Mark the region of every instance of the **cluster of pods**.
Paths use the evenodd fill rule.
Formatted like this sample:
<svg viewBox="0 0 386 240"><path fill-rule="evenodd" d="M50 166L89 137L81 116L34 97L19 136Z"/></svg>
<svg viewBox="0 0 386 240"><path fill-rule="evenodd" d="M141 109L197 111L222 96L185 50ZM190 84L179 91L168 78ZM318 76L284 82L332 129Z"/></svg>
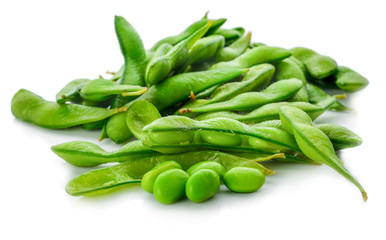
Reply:
<svg viewBox="0 0 386 240"><path fill-rule="evenodd" d="M250 32L246 33L242 27L229 29L222 27L227 19L209 19L206 14L202 19L196 21L179 34L162 39L146 51L141 39L133 27L123 17L115 16L115 30L124 60L122 67L116 72L110 72L112 78L84 79L75 79L62 88L56 95L56 101L48 101L25 89L19 90L12 99L11 110L16 118L47 128L62 129L79 126L89 130L101 129L100 140L109 139L123 145L118 151L109 152L94 143L79 141L66 142L52 147L52 151L70 164L81 167L90 167L110 163L106 167L84 173L73 179L66 186L67 193L76 196L99 194L125 184L142 183L142 187L149 192L157 191L156 199L163 203L174 202L186 193L192 201L201 202L210 198L214 193L209 189L218 189L223 178L227 188L234 192L259 190L265 180L264 175L270 175L275 173L262 165L264 161L291 162L295 164L326 164L351 182L360 190L366 202L367 194L361 185L348 171L337 156L335 151L360 145L362 141L358 135L343 126L331 123L314 124L313 120L326 111L352 111L338 100L346 97L346 92L358 91L368 86L368 80L350 68L338 65L332 58L303 47L288 49L252 42ZM213 175L213 169L201 169L201 175L189 184L189 180L198 174L190 174L197 164L212 166L218 164L223 169L221 174ZM167 170L171 176L162 179L164 166L178 166ZM184 189L173 180L176 174L182 179ZM216 179L204 189L205 177ZM330 95L328 89L342 92L337 95ZM181 193L178 198L172 198L173 193ZM173 186L179 186L174 192Z"/></svg>

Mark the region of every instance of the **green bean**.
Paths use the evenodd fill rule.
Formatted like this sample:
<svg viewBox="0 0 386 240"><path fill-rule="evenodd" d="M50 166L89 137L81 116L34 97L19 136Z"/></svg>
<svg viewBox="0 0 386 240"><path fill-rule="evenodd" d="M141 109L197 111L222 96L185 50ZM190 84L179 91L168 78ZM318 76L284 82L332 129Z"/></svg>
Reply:
<svg viewBox="0 0 386 240"><path fill-rule="evenodd" d="M246 114L240 114L228 111L222 111L203 114L195 118L198 120L204 120L218 117L222 117L234 119L246 123L256 123L275 119L279 119L279 110L281 106L291 106L299 108L306 112L313 119L315 119L327 110L336 100L333 96L319 103L324 105L316 105L305 102L284 102L272 103L264 105Z"/></svg>
<svg viewBox="0 0 386 240"><path fill-rule="evenodd" d="M102 120L122 111L126 111L126 108L116 109L107 109L95 107L89 107L76 104L59 104L56 102L47 101L35 94L25 89L20 89L14 96L11 103L11 110L14 116L19 119L25 121L30 122L41 127L61 129L62 128L67 128L97 121Z"/></svg>
<svg viewBox="0 0 386 240"><path fill-rule="evenodd" d="M214 21L210 21L187 38L171 48L168 53L164 55L154 59L148 63L146 67L145 78L146 81L149 86L153 85L164 80L172 71L177 70L181 67L188 58L189 50L197 40L204 36Z"/></svg>
<svg viewBox="0 0 386 240"><path fill-rule="evenodd" d="M335 170L344 177L351 182L361 191L364 201L367 201L367 194L360 184L349 172L335 154L333 146L328 137L320 130L312 126L312 120L307 114L298 108L285 106L287 107L281 107L280 112L280 118L284 128L290 133L293 134L299 147L304 154L313 160L327 165Z"/></svg>
<svg viewBox="0 0 386 240"><path fill-rule="evenodd" d="M302 101L307 102L309 101L308 96L308 94L306 86L307 81L301 66L302 64L299 60L292 56L290 57L285 59L279 63L276 67L276 72L275 76L276 80L281 80L285 79L294 78L301 80L303 82L303 86L302 87L293 98L290 99L290 101Z"/></svg>
<svg viewBox="0 0 386 240"><path fill-rule="evenodd" d="M161 118L161 116L156 107L152 104L146 101L138 101L134 103L128 108L126 122L126 124L129 129L133 135L139 139L141 139L144 137L144 133L142 131L143 127L147 125L153 121L159 118Z"/></svg>
<svg viewBox="0 0 386 240"><path fill-rule="evenodd" d="M130 85L120 85L116 83L109 80L103 79L96 79L87 82L80 90L80 96L85 100L97 102L105 101L112 98L114 95L131 96L136 96L141 94L147 91L147 88L145 87Z"/></svg>
<svg viewBox="0 0 386 240"><path fill-rule="evenodd" d="M269 86L264 90L260 92L249 92L240 94L229 100L221 102L209 104L202 106L185 109L180 110L181 113L186 112L194 112L201 113L219 111L225 110L238 111L245 111L252 110L258 107L269 103L282 101L290 98L294 96L299 90L303 85L301 81L297 79L288 79L279 81Z"/></svg>
<svg viewBox="0 0 386 240"><path fill-rule="evenodd" d="M160 174L156 179L154 186L153 192L154 196L158 202L165 204L170 204L176 202L184 197L185 197L185 188L189 175L184 171L180 169L170 169Z"/></svg>
<svg viewBox="0 0 386 240"><path fill-rule="evenodd" d="M73 179L66 185L66 190L68 194L76 196L105 193L107 191L124 184L140 183L142 176L155 166L166 161L175 161L181 165L184 170L199 162L209 160L218 162L228 169L239 166L252 167L260 170L269 175L274 173L274 172L251 160L238 157L225 153L214 151L200 151L198 152L191 152L172 155L147 156L143 157L139 156L133 160L116 165L84 173Z"/></svg>
<svg viewBox="0 0 386 240"><path fill-rule="evenodd" d="M308 92L309 98L310 103L317 104L320 102L325 100L331 97L331 96L318 87L312 84L307 84L306 87ZM330 107L330 110L342 111L346 111L351 110L351 109L347 107L342 104L336 99L334 105L333 103Z"/></svg>
<svg viewBox="0 0 386 240"><path fill-rule="evenodd" d="M153 193L154 184L158 176L163 172L172 169L182 169L181 164L180 166L177 162L171 161L167 161L161 163L153 168L144 175L141 180L141 185L142 189L146 191L146 192Z"/></svg>
<svg viewBox="0 0 386 240"><path fill-rule="evenodd" d="M243 53L245 52L249 45L251 40L251 32L248 32L245 36L241 37L228 46L224 48L219 49L216 53L216 57L215 61L218 62L226 61L230 61L238 57Z"/></svg>
<svg viewBox="0 0 386 240"><path fill-rule="evenodd" d="M262 46L260 47L254 48L246 52L233 60L225 62L221 62L214 65L209 69L232 68L248 68L258 64L265 63L270 63L282 60L290 56L292 54L287 50L282 48L266 46Z"/></svg>
<svg viewBox="0 0 386 240"><path fill-rule="evenodd" d="M220 164L216 162L212 161L204 161L194 165L187 170L188 175L192 175L198 171L204 169L209 169L213 171L218 174L221 180L225 172L225 168Z"/></svg>
<svg viewBox="0 0 386 240"><path fill-rule="evenodd" d="M220 178L218 174L214 171L209 169L201 169L192 174L188 179L186 185L186 195L188 199L194 202L199 203L205 201L214 196L216 192L220 189Z"/></svg>
<svg viewBox="0 0 386 240"><path fill-rule="evenodd" d="M90 81L89 79L75 79L69 83L62 89L57 93L56 98L57 103L64 103L68 101L76 103L81 103L82 99L79 94L80 90L86 83Z"/></svg>
<svg viewBox="0 0 386 240"><path fill-rule="evenodd" d="M151 49L151 51L155 51L161 45L165 43L172 44L170 45L175 45L185 39L208 23L209 21L213 21L213 23L208 31L208 35L216 31L221 25L225 23L226 19L220 18L222 19L209 20L205 14L205 17L199 21L195 22L189 26L182 32L174 36L172 36L159 40Z"/></svg>
<svg viewBox="0 0 386 240"><path fill-rule="evenodd" d="M56 145L51 147L51 150L57 155L69 163L75 166L84 167L91 167L99 165L108 163L121 162L131 161L139 157L161 155L157 152L152 150L147 147L142 145L141 141L134 141L130 142L125 145L120 149L112 152L108 152L97 145L89 142L79 141L73 141Z"/></svg>
<svg viewBox="0 0 386 240"><path fill-rule="evenodd" d="M336 71L337 67L336 61L327 56L321 55L310 49L301 47L298 47L291 49L291 53L305 65L307 70L311 76L317 79L321 79L331 75Z"/></svg>
<svg viewBox="0 0 386 240"><path fill-rule="evenodd" d="M144 78L146 61L146 55L142 41L139 35L126 19L120 16L115 16L115 29L121 51L125 61L122 76L120 80L120 84L124 85L128 85L145 86ZM132 97L117 96L112 103L112 107L120 107L135 98Z"/></svg>
<svg viewBox="0 0 386 240"><path fill-rule="evenodd" d="M224 183L227 187L229 189L234 192L243 193L247 193L254 192L260 189L265 182L265 178L264 174L260 171L256 169L243 167L236 167L227 171L224 175Z"/></svg>
<svg viewBox="0 0 386 240"><path fill-rule="evenodd" d="M231 98L238 94L246 92L253 90L262 88L269 84L270 80L271 80L275 70L273 66L269 64L261 64L250 68L248 72L243 75L241 81L237 82L232 82L224 84L220 86L216 86L216 88L210 96L210 98L205 100L201 99L188 101L181 109L185 109L193 107L197 107L230 99ZM197 115L190 113L184 115L192 117Z"/></svg>
<svg viewBox="0 0 386 240"><path fill-rule="evenodd" d="M335 84L341 89L348 92L353 92L361 90L367 86L369 82L368 81L368 80L356 72L351 69L347 67L342 66L338 66L336 73L334 75Z"/></svg>

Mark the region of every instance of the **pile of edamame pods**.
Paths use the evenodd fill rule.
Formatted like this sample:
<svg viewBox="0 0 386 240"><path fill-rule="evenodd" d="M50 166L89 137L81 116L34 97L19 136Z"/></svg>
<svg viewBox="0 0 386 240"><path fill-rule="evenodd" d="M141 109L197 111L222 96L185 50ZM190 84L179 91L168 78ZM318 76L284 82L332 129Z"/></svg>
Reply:
<svg viewBox="0 0 386 240"><path fill-rule="evenodd" d="M304 47L287 49L251 42L251 34L240 27L229 29L222 26L227 19L209 19L207 14L179 34L161 39L152 48L145 50L141 38L127 20L119 16L115 16L115 30L124 60L122 67L109 78L87 79L75 79L62 88L56 95L56 101L48 101L25 89L19 90L12 99L11 110L16 118L47 128L62 129L78 126L88 130L101 129L100 140L108 139L124 145L117 151L109 152L90 142L74 141L53 146L52 151L70 164L81 167L90 167L110 163L106 167L84 173L70 181L66 187L67 193L75 196L99 194L125 184L140 183L145 191L152 193L159 202L169 204L186 197L194 202L202 202L211 198L223 184L233 192L255 192L265 183L265 176L275 172L263 166L265 161L289 162L296 164L326 164L351 182L360 190L365 201L367 197L365 190L343 165L335 151L358 146L362 141L358 135L343 126L331 123L314 124L313 120L326 111L351 111L338 100L346 97L346 92L358 91L368 86L368 80L350 68L338 65L332 58ZM342 93L332 96L326 92L327 88L338 89Z"/></svg>

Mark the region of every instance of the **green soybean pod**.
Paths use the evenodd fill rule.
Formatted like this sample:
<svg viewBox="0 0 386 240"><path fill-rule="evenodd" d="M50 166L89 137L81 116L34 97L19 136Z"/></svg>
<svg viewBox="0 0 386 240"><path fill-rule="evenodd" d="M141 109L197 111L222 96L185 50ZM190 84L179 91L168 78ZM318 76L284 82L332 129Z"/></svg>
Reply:
<svg viewBox="0 0 386 240"><path fill-rule="evenodd" d="M180 169L172 169L164 172L159 175L154 182L153 193L157 201L164 204L170 204L178 201L185 197L185 189L186 185L189 175L184 171Z"/></svg>
<svg viewBox="0 0 386 240"><path fill-rule="evenodd" d="M220 189L220 178L218 174L214 171L209 169L200 169L192 174L188 179L186 185L186 190L185 190L187 198L192 201L198 203L205 201L214 196L216 192Z"/></svg>
<svg viewBox="0 0 386 240"><path fill-rule="evenodd" d="M308 72L311 76L317 79L321 79L327 77L331 75L336 71L337 67L337 63L330 57L323 55L321 55L310 49L302 47L298 47L291 49L291 51L292 55L301 61L305 65Z"/></svg>
<svg viewBox="0 0 386 240"><path fill-rule="evenodd" d="M249 45L251 40L251 32L248 32L245 36L241 37L228 46L223 48L221 48L216 52L215 61L217 62L226 61L230 61L241 55L241 54L245 52Z"/></svg>
<svg viewBox="0 0 386 240"><path fill-rule="evenodd" d="M341 89L348 92L353 92L361 90L367 86L369 82L369 81L358 73L347 67L342 66L338 66L336 73L334 74L335 84Z"/></svg>
<svg viewBox="0 0 386 240"><path fill-rule="evenodd" d="M15 117L21 120L29 122L42 127L59 129L72 127L88 123L100 121L120 112L126 111L126 108L114 109L109 109L85 106L77 104L61 104L54 102L47 101L35 94L25 89L20 89L13 97L11 104L11 111Z"/></svg>
<svg viewBox="0 0 386 240"><path fill-rule="evenodd" d="M121 113L113 116L109 118L105 126L106 134L111 140L119 144L122 143L126 142L128 140L133 137L133 135L128 127L126 123L126 119L127 117L126 113Z"/></svg>
<svg viewBox="0 0 386 240"><path fill-rule="evenodd" d="M212 161L204 161L194 165L187 170L188 175L192 175L196 172L203 169L209 169L217 173L221 180L225 172L225 169L220 163Z"/></svg>
<svg viewBox="0 0 386 240"><path fill-rule="evenodd" d="M62 89L56 94L56 99L57 103L64 103L68 101L76 103L80 103L82 100L79 93L82 88L86 83L90 81L89 79L75 79L70 82Z"/></svg>
<svg viewBox="0 0 386 240"><path fill-rule="evenodd" d="M320 88L312 84L307 83L306 87L307 89L310 103L315 104L317 104L325 100L332 97ZM346 111L353 110L348 107L345 106L336 99L335 98L335 103L332 104L329 109L331 110L340 111Z"/></svg>
<svg viewBox="0 0 386 240"><path fill-rule="evenodd" d="M258 170L253 168L243 167L234 167L229 170L225 173L223 178L225 186L230 190L234 192L243 193L247 193L254 192L261 188L265 182L265 176L262 172Z"/></svg>
<svg viewBox="0 0 386 240"><path fill-rule="evenodd" d="M212 34L215 35L220 35L224 37L227 42L230 42L240 38L243 34L245 30L242 28L235 28L231 29L219 28Z"/></svg>
<svg viewBox="0 0 386 240"><path fill-rule="evenodd" d="M174 161L166 161L156 166L144 175L141 181L141 185L142 189L146 191L146 192L153 193L153 189L156 179L161 173L171 169L182 169L181 165Z"/></svg>
<svg viewBox="0 0 386 240"><path fill-rule="evenodd" d="M361 137L357 135L357 134L346 128L337 124L333 124L330 123L326 124L318 124L314 126L319 129L328 136L334 147L335 152L336 151L347 148L355 147L361 145L362 141Z"/></svg>

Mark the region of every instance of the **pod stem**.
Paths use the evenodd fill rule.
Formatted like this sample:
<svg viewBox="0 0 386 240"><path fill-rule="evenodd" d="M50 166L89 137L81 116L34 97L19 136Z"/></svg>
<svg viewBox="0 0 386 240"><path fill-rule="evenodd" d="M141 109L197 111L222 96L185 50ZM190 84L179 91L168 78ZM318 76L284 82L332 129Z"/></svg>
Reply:
<svg viewBox="0 0 386 240"><path fill-rule="evenodd" d="M193 112L188 108L183 108L179 110L179 111L180 114L187 113Z"/></svg>
<svg viewBox="0 0 386 240"><path fill-rule="evenodd" d="M191 91L189 98L193 100L197 100L196 99L195 95L193 91Z"/></svg>
<svg viewBox="0 0 386 240"><path fill-rule="evenodd" d="M282 158L286 158L285 154L283 153L280 153L276 154L269 156L261 158L258 158L251 161L257 162L261 162L270 160L275 159Z"/></svg>
<svg viewBox="0 0 386 240"><path fill-rule="evenodd" d="M346 99L347 97L347 95L345 94L338 94L333 96L337 99Z"/></svg>
<svg viewBox="0 0 386 240"><path fill-rule="evenodd" d="M365 191L361 191L362 195L364 201L367 202L368 198L368 196L366 192Z"/></svg>
<svg viewBox="0 0 386 240"><path fill-rule="evenodd" d="M146 92L147 92L148 88L146 87L144 87L144 88L138 91L134 92L124 92L123 91L122 96L126 97L127 96L135 96L140 95Z"/></svg>

